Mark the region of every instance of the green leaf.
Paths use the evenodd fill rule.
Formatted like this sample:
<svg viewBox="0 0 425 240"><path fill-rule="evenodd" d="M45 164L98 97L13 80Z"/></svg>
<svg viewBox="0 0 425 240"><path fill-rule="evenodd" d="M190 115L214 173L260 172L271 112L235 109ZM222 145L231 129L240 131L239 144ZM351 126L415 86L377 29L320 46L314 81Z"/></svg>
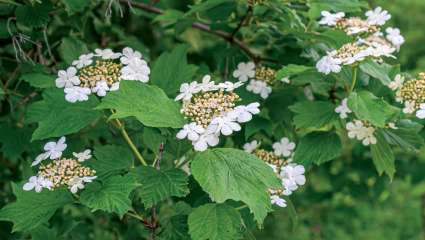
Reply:
<svg viewBox="0 0 425 240"><path fill-rule="evenodd" d="M80 40L73 37L66 37L64 38L63 38L61 43L59 47L59 53L61 57L68 65L72 64L72 61L77 60L81 54L87 54L89 51L85 43Z"/></svg>
<svg viewBox="0 0 425 240"><path fill-rule="evenodd" d="M95 159L90 159L92 160L87 161L87 164L94 169L95 169L98 176L103 176L118 173L123 170L128 170L132 166L134 158L131 150L127 147L112 145L106 145L104 146L98 146L94 148L94 155Z"/></svg>
<svg viewBox="0 0 425 240"><path fill-rule="evenodd" d="M246 124L245 131L245 138L246 140L251 136L256 133L261 132L259 131L263 130L268 134L272 135L272 129L273 127L271 121L264 118L258 117L254 117L251 121Z"/></svg>
<svg viewBox="0 0 425 240"><path fill-rule="evenodd" d="M238 211L231 207L225 204L214 204L210 203L201 206L195 209L189 216L188 220L189 228L189 232L193 240L225 240L241 239L241 226L242 224L241 217Z"/></svg>
<svg viewBox="0 0 425 240"><path fill-rule="evenodd" d="M390 178L391 179L393 179L394 174L396 170L395 169L395 158L391 148L389 144L388 144L380 131L376 132L377 143L372 145L371 146L371 150L373 162L377 170L380 175L385 172Z"/></svg>
<svg viewBox="0 0 425 240"><path fill-rule="evenodd" d="M98 182L98 181L87 184L86 188L81 194L80 198L80 202L90 208L94 211L98 210L102 210L111 213L115 213L122 217L127 211L131 209L131 201L129 197L130 193L139 185L134 182L134 180L132 177L127 175L128 176L115 176L108 178L102 183Z"/></svg>
<svg viewBox="0 0 425 240"><path fill-rule="evenodd" d="M153 127L163 127L180 128L186 123L180 111L180 105L168 98L164 92L160 88L135 81L123 81L120 85L119 91L109 92L107 96L102 99L102 103L98 107L98 109L113 109L117 111L110 118L116 118L135 117L146 126Z"/></svg>
<svg viewBox="0 0 425 240"><path fill-rule="evenodd" d="M367 91L362 91L358 92L352 92L348 99L348 105L350 109L354 112L357 118L367 121L378 127L385 127L386 122L397 115L399 113L399 109L393 106L392 106L382 99L378 98L371 93Z"/></svg>
<svg viewBox="0 0 425 240"><path fill-rule="evenodd" d="M208 193L213 201L222 203L229 199L245 202L254 214L256 221L261 225L268 212L272 211L269 196L267 192L269 188L278 188L282 185L269 166L253 155L240 150L224 148L217 148L197 154L191 165L192 174L204 191Z"/></svg>
<svg viewBox="0 0 425 240"><path fill-rule="evenodd" d="M324 127L325 125L333 123L336 120L338 120L338 116L334 109L336 108L332 103L323 101L303 101L305 102L300 102L293 105L288 108L297 115L294 116L294 121L297 128L310 128L308 127L319 128Z"/></svg>
<svg viewBox="0 0 425 240"><path fill-rule="evenodd" d="M4 157L10 160L15 160L19 158L24 151L28 150L30 144L28 144L30 140L31 136L31 132L26 129L13 126L6 123L1 123L0 126L0 151Z"/></svg>
<svg viewBox="0 0 425 240"><path fill-rule="evenodd" d="M158 16L154 18L153 22L164 22L168 24L174 24L184 16L184 13L180 11L173 9L168 9L163 12L163 14L159 15Z"/></svg>
<svg viewBox="0 0 425 240"><path fill-rule="evenodd" d="M190 15L196 13L202 12L209 11L223 4L230 3L233 1L231 0L209 0L202 2L202 3L191 6L191 9L185 15L185 17Z"/></svg>
<svg viewBox="0 0 425 240"><path fill-rule="evenodd" d="M382 84L387 85L391 82L391 80L389 76L392 67L389 65L384 63L380 64L372 60L366 60L368 61L363 61L360 65L360 69L364 72L373 77L381 81Z"/></svg>
<svg viewBox="0 0 425 240"><path fill-rule="evenodd" d="M29 122L38 122L38 127L32 135L32 140L36 140L62 136L77 132L93 122L101 116L100 112L93 109L98 103L98 100L92 95L89 100L84 102L70 103L65 100L63 89L47 89L43 94L43 100L35 103L29 107L27 115Z"/></svg>
<svg viewBox="0 0 425 240"><path fill-rule="evenodd" d="M367 8L368 6L366 2L364 2L357 0L310 0L309 2L310 8L308 14L312 20L313 19L318 18L320 15L321 11L327 10L329 11L338 12L342 11L343 12L357 12L362 10L362 8Z"/></svg>
<svg viewBox="0 0 425 240"><path fill-rule="evenodd" d="M57 232L55 229L51 229L45 226L41 226L34 229L31 232L31 234L32 240L54 240L61 239L57 236Z"/></svg>
<svg viewBox="0 0 425 240"><path fill-rule="evenodd" d="M32 5L22 5L17 7L15 11L16 19L16 21L20 24L30 27L34 28L41 27L46 25L50 19L49 14L52 9L52 5L51 5L50 1L43 1L42 3L38 4L39 3Z"/></svg>
<svg viewBox="0 0 425 240"><path fill-rule="evenodd" d="M146 208L150 208L155 204L171 197L182 197L186 196L189 192L188 185L188 178L186 174L180 169L176 169L158 170L154 168L142 166L132 170L131 174L137 182L142 183L141 190L141 195L142 201Z"/></svg>
<svg viewBox="0 0 425 240"><path fill-rule="evenodd" d="M302 164L306 166L314 163L319 165L340 156L342 148L342 145L340 139L336 133L332 132L314 132L308 134L301 139L299 144L295 152L294 159L295 162Z"/></svg>
<svg viewBox="0 0 425 240"><path fill-rule="evenodd" d="M42 192L38 193L34 191L24 191L22 188L23 184L16 184L12 183L13 192L16 197L16 202L10 203L0 210L0 220L12 221L14 224L12 232L19 231L29 231L38 227L47 222L52 217L56 210L73 201L72 195L65 189L57 189L53 191L43 190Z"/></svg>
<svg viewBox="0 0 425 240"><path fill-rule="evenodd" d="M308 66L300 65L290 64L286 66L283 66L276 74L276 79L279 80L283 79L283 78L302 73L310 70L314 70L315 68Z"/></svg>
<svg viewBox="0 0 425 240"><path fill-rule="evenodd" d="M79 12L83 12L86 7L90 4L90 1L84 0L62 0L65 6L65 8L69 15L72 15Z"/></svg>
<svg viewBox="0 0 425 240"><path fill-rule="evenodd" d="M382 129L383 134L388 143L392 145L396 145L407 150L419 150L424 143L424 140L419 134L423 127L421 124L412 121L407 119L403 119L397 123L397 129L393 129L389 128L385 129Z"/></svg>
<svg viewBox="0 0 425 240"><path fill-rule="evenodd" d="M29 73L21 76L20 79L24 81L29 83L32 87L41 88L48 88L55 87L55 82L56 76L43 73Z"/></svg>
<svg viewBox="0 0 425 240"><path fill-rule="evenodd" d="M166 94L174 97L176 93L179 89L181 84L191 80L197 70L196 66L188 64L186 55L188 47L187 45L179 45L171 52L165 52L157 59L153 65L152 72L150 78L152 83L158 86L163 89Z"/></svg>
<svg viewBox="0 0 425 240"><path fill-rule="evenodd" d="M183 240L190 239L188 232L188 223L187 225L188 214L192 211L191 207L186 203L181 201L171 205L167 205L165 204L161 206L160 211L158 217L161 224L161 228L162 230L159 235L160 239L167 240Z"/></svg>

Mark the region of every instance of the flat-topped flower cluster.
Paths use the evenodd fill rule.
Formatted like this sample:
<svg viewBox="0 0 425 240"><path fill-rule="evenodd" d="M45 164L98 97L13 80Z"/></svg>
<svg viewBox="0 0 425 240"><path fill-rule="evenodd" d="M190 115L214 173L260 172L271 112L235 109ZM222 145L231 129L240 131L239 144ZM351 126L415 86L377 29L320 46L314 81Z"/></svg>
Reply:
<svg viewBox="0 0 425 240"><path fill-rule="evenodd" d="M34 189L36 192L40 192L44 189L52 190L62 187L66 187L73 193L77 193L79 189L83 189L85 183L91 182L98 177L94 176L97 172L81 163L91 158L91 150L88 149L80 153L73 153L74 158L66 158L62 157L62 152L66 149L67 145L65 142L65 137L61 137L57 142L47 142L44 147L45 152L38 155L32 165L35 166L48 159L54 160L45 165L41 165L38 170L37 175L30 177L28 182L23 185L23 189L26 191L30 191Z"/></svg>
<svg viewBox="0 0 425 240"><path fill-rule="evenodd" d="M306 180L305 175L304 177L305 170L304 166L292 162L292 156L296 146L295 143L284 137L280 141L275 143L272 145L273 151L270 151L260 148L261 145L258 141L254 140L252 142L246 143L243 147L246 152L254 154L269 165L280 179L283 187L279 189L269 189L271 203L281 207L286 207L286 201L281 197L290 195L301 186L305 184Z"/></svg>
<svg viewBox="0 0 425 240"><path fill-rule="evenodd" d="M387 86L396 92L396 101L404 104L403 112L407 114L414 114L420 119L425 119L425 73L423 72L418 74L416 78L405 81L405 77L401 75L397 75L393 81Z"/></svg>
<svg viewBox="0 0 425 240"><path fill-rule="evenodd" d="M191 122L187 124L177 133L177 138L182 139L186 138L191 141L196 151L204 151L210 146L216 146L219 142L219 136L222 135L228 136L237 131L241 130L240 123L244 123L250 121L253 115L260 113L259 104L255 102L247 105L237 105L241 98L233 91L243 84L240 82L233 83L231 82L217 83L212 82L210 75L203 76L202 83L195 82L181 84L180 93L176 98L175 101L182 101L182 106L181 113Z"/></svg>
<svg viewBox="0 0 425 240"><path fill-rule="evenodd" d="M319 24L343 30L346 34L354 37L354 41L346 44L339 48L327 52L327 55L323 57L317 62L316 67L319 72L326 74L335 73L339 73L343 66L354 65L367 59L371 59L375 61L381 61L386 57L390 57L395 58L393 54L398 50L405 40L400 34L400 30L396 28L386 28L385 32L381 32L382 26L392 17L389 13L378 7L376 9L366 12L366 19L362 19L358 17L354 17L346 18L344 12L332 13L325 11L322 12L322 18Z"/></svg>
<svg viewBox="0 0 425 240"><path fill-rule="evenodd" d="M145 83L149 81L150 68L142 57L141 53L126 46L121 52L115 52L110 49L96 49L93 53L83 54L76 60L72 62L72 65L65 70L59 70L56 82L57 88L64 88L65 98L68 102L74 103L80 101L87 101L90 94L93 93L100 97L105 96L108 91L115 91L119 89L120 80L133 80Z"/></svg>

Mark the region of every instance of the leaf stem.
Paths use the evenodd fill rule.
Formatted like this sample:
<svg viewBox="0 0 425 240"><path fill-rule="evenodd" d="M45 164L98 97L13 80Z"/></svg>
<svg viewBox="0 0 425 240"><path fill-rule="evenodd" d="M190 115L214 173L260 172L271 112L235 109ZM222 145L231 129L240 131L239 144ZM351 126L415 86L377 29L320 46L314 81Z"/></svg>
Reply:
<svg viewBox="0 0 425 240"><path fill-rule="evenodd" d="M145 222L145 218L144 220L143 217L137 214L131 213L132 212L127 212L126 215L133 217L143 222Z"/></svg>
<svg viewBox="0 0 425 240"><path fill-rule="evenodd" d="M124 126L118 119L114 119L116 124L122 135L128 144L138 160L140 161L142 165L146 166L148 165L141 154L140 153L135 145L129 136Z"/></svg>
<svg viewBox="0 0 425 240"><path fill-rule="evenodd" d="M235 209L239 211L248 207L247 205L242 205L236 208Z"/></svg>
<svg viewBox="0 0 425 240"><path fill-rule="evenodd" d="M349 93L350 93L354 90L357 80L357 75L358 69L356 65L354 68L353 66L352 82Z"/></svg>

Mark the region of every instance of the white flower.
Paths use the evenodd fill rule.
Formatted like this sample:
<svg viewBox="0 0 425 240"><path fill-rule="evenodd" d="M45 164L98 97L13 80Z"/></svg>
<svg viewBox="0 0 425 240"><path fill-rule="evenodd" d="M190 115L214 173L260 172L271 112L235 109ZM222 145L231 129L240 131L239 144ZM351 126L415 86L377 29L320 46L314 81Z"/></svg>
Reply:
<svg viewBox="0 0 425 240"><path fill-rule="evenodd" d="M100 57L103 59L116 59L120 57L121 57L121 53L116 53L114 52L110 49L95 49L95 56Z"/></svg>
<svg viewBox="0 0 425 240"><path fill-rule="evenodd" d="M195 141L192 142L193 145L195 150L198 151L205 151L208 147L209 146L215 146L219 143L219 139L217 135L217 134L206 132L204 134L200 135L199 139Z"/></svg>
<svg viewBox="0 0 425 240"><path fill-rule="evenodd" d="M51 181L40 176L33 176L31 177L30 177L29 181L23 185L23 190L26 191L31 191L33 188L38 193L42 191L43 188L46 188L50 190L53 186L53 184Z"/></svg>
<svg viewBox="0 0 425 240"><path fill-rule="evenodd" d="M58 73L58 77L55 82L57 87L59 88L68 87L72 87L72 86L80 84L80 80L78 76L76 76L77 72L77 69L74 67L69 67L66 71L64 70L60 70Z"/></svg>
<svg viewBox="0 0 425 240"><path fill-rule="evenodd" d="M343 12L339 12L334 14L327 11L323 11L321 12L322 18L319 22L319 24L324 25L331 26L335 26L337 22L345 16L345 13Z"/></svg>
<svg viewBox="0 0 425 240"><path fill-rule="evenodd" d="M138 51L136 51L129 47L127 47L123 49L121 58L120 59L121 63L125 65L127 65L134 61L135 59L139 59L139 61L142 57L142 54Z"/></svg>
<svg viewBox="0 0 425 240"><path fill-rule="evenodd" d="M403 109L403 113L407 114L411 114L411 113L415 112L416 108L415 106L415 102L413 101L407 101L403 104L405 105Z"/></svg>
<svg viewBox="0 0 425 240"><path fill-rule="evenodd" d="M74 103L78 101L87 101L88 99L88 95L90 95L91 91L89 88L80 87L78 86L73 86L75 87L66 88L64 89L65 95L65 99L69 102Z"/></svg>
<svg viewBox="0 0 425 240"><path fill-rule="evenodd" d="M400 30L397 28L391 28L391 27L386 29L386 33L387 33L386 37L398 50L400 47L405 41L404 37L400 34Z"/></svg>
<svg viewBox="0 0 425 240"><path fill-rule="evenodd" d="M45 144L44 149L46 152L41 154L37 156L35 161L33 162L31 166L33 166L37 165L42 161L48 158L52 159L52 160L60 158L62 156L62 152L66 149L67 145L66 142L65 144L66 139L65 137L61 137L57 142L49 142Z"/></svg>
<svg viewBox="0 0 425 240"><path fill-rule="evenodd" d="M107 91L109 91L109 88L106 81L102 80L103 81L97 81L95 87L91 89L93 93L95 93L100 97L106 96Z"/></svg>
<svg viewBox="0 0 425 240"><path fill-rule="evenodd" d="M76 66L79 69L89 65L92 64L93 60L93 53L88 53L90 54L84 54L80 56L78 60L74 60L72 63L72 65Z"/></svg>
<svg viewBox="0 0 425 240"><path fill-rule="evenodd" d="M150 68L144 60L136 58L134 58L134 59L121 69L121 78L124 80L133 80L140 81L145 83L149 81Z"/></svg>
<svg viewBox="0 0 425 240"><path fill-rule="evenodd" d="M342 63L340 59L335 58L329 55L323 57L317 62L316 67L319 73L320 72L326 74L330 74L331 72L338 73L341 71L341 67L340 64Z"/></svg>
<svg viewBox="0 0 425 240"><path fill-rule="evenodd" d="M260 146L260 143L258 141L254 140L252 141L244 144L243 148L245 152L251 153L255 150Z"/></svg>
<svg viewBox="0 0 425 240"><path fill-rule="evenodd" d="M185 101L187 101L191 99L193 95L201 91L201 90L197 82L195 81L189 84L187 83L183 83L180 87L180 94L174 99L177 101L182 99Z"/></svg>
<svg viewBox="0 0 425 240"><path fill-rule="evenodd" d="M290 78L289 77L285 77L281 79L281 83L282 82L289 84L290 84Z"/></svg>
<svg viewBox="0 0 425 240"><path fill-rule="evenodd" d="M416 112L416 116L420 119L424 119L425 117L425 104L421 104L420 107L420 109Z"/></svg>
<svg viewBox="0 0 425 240"><path fill-rule="evenodd" d="M398 129L398 128L395 123L391 122L389 122L388 125L389 128L394 129Z"/></svg>
<svg viewBox="0 0 425 240"><path fill-rule="evenodd" d="M239 81L234 83L230 82L231 81L227 81L223 83L219 83L218 86L219 89L222 89L229 92L233 91L237 88L243 85L243 83Z"/></svg>
<svg viewBox="0 0 425 240"><path fill-rule="evenodd" d="M354 122L349 122L346 124L346 128L348 132L348 137L351 138L355 138L360 141L362 141L363 145L367 146L371 144L375 144L377 143L377 139L374 135L375 130L374 128L370 126L370 127L365 126L363 122L359 120L355 120Z"/></svg>
<svg viewBox="0 0 425 240"><path fill-rule="evenodd" d="M384 10L383 11L381 7L378 7L373 10L367 11L365 15L368 17L367 20L369 24L373 25L377 25L381 26L385 24L391 17L391 15L387 12L389 11Z"/></svg>
<svg viewBox="0 0 425 240"><path fill-rule="evenodd" d="M90 149L86 149L85 151L78 153L73 152L73 156L76 157L79 162L84 162L84 161L89 159L92 158L91 151Z"/></svg>
<svg viewBox="0 0 425 240"><path fill-rule="evenodd" d="M242 123L250 121L252 119L252 115L260 113L259 106L261 105L257 102L253 102L255 103L250 103L250 104L246 106L242 105L235 107L235 109L227 114L232 118L236 119L238 122Z"/></svg>
<svg viewBox="0 0 425 240"><path fill-rule="evenodd" d="M237 68L233 73L233 77L238 79L239 81L244 82L248 81L249 78L251 78L255 77L255 65L253 62L249 62L245 63L242 62L238 64Z"/></svg>
<svg viewBox="0 0 425 240"><path fill-rule="evenodd" d="M206 92L209 91L218 90L218 86L215 85L215 83L210 81L211 80L211 76L209 75L205 75L202 80L202 83L198 84L197 83L197 87L201 90L200 91Z"/></svg>
<svg viewBox="0 0 425 240"><path fill-rule="evenodd" d="M121 82L116 82L112 84L109 90L110 91L117 91L119 89L120 83Z"/></svg>
<svg viewBox="0 0 425 240"><path fill-rule="evenodd" d="M247 90L256 94L260 94L260 96L264 99L268 98L269 94L272 92L272 88L269 86L268 86L266 82L252 79L249 83L246 88Z"/></svg>
<svg viewBox="0 0 425 240"><path fill-rule="evenodd" d="M274 152L277 156L281 156L288 157L293 153L291 152L295 149L295 145L296 146L294 142L290 142L288 138L285 137L280 140L280 141L273 144L272 146L274 150Z"/></svg>
<svg viewBox="0 0 425 240"><path fill-rule="evenodd" d="M281 170L280 175L284 189L284 195L289 195L300 186L304 185L306 181L306 179L304 175L305 171L305 170L304 166L295 164L289 164L287 165L282 167Z"/></svg>
<svg viewBox="0 0 425 240"><path fill-rule="evenodd" d="M281 198L277 195L273 195L269 198L271 198L271 204L274 204L280 207L285 207L287 206L286 201L282 198Z"/></svg>
<svg viewBox="0 0 425 240"><path fill-rule="evenodd" d="M405 79L402 75L398 74L395 77L394 81L390 82L388 85L389 88L394 91L401 88L403 85Z"/></svg>
<svg viewBox="0 0 425 240"><path fill-rule="evenodd" d="M366 56L381 57L386 57L397 58L393 55L392 55L396 50L397 49L393 47L388 45L381 44L376 42L372 42L371 47L367 48L369 49L364 50L366 54L365 54Z"/></svg>
<svg viewBox="0 0 425 240"><path fill-rule="evenodd" d="M84 189L84 183L89 183L93 181L93 180L97 178L96 176L90 177L80 177L76 176L72 178L71 178L68 183L70 191L75 194L76 193L77 193L79 189Z"/></svg>
<svg viewBox="0 0 425 240"><path fill-rule="evenodd" d="M221 133L222 134L226 136L230 135L235 131L239 131L241 130L241 126L236 122L235 123L235 119L229 116L225 115L225 116L216 117L212 119L212 120L208 126L207 131L217 134Z"/></svg>
<svg viewBox="0 0 425 240"><path fill-rule="evenodd" d="M183 127L177 134L176 136L178 139L182 139L187 138L191 141L196 141L199 139L200 135L204 133L205 131L205 130L202 126L198 125L194 122L188 124L185 124Z"/></svg>
<svg viewBox="0 0 425 240"><path fill-rule="evenodd" d="M348 99L346 98L341 101L341 105L339 105L336 109L335 107L335 112L338 113L339 113L341 119L344 119L348 117L348 113L350 113L352 112L348 107L347 103Z"/></svg>

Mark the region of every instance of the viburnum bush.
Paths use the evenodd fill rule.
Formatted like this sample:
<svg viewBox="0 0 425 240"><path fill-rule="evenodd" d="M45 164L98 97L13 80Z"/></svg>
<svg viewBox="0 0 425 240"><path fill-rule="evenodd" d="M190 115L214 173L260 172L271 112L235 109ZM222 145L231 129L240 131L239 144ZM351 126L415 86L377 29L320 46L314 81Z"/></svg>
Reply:
<svg viewBox="0 0 425 240"><path fill-rule="evenodd" d="M425 119L425 72L414 77L402 72L396 57L405 40L397 27L389 25L391 14L380 7L370 8L366 0L210 0L180 1L164 0L142 1L120 0L39 0L11 1L0 4L1 74L0 105L1 181L2 194L0 220L7 221L5 237L43 239L251 239L253 230L262 228L265 218L275 210L283 208L294 218L297 202L290 199L309 184L309 171L329 162L349 158L356 152L364 152L376 168L377 174L394 178L396 167L393 151L415 151L423 146L420 119Z"/></svg>

